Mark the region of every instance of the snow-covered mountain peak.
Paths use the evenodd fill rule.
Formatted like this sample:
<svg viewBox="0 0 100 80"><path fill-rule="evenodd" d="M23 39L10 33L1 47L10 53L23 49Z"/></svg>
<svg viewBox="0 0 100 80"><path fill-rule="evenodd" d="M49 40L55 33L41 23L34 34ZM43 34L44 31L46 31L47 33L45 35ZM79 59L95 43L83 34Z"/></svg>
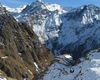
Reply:
<svg viewBox="0 0 100 80"><path fill-rule="evenodd" d="M27 5L25 9L23 9L22 13L33 13L37 11L42 9L46 9L44 2L36 1L31 4L32 5Z"/></svg>
<svg viewBox="0 0 100 80"><path fill-rule="evenodd" d="M20 13L26 6L27 5L23 5L17 8L11 8L5 5L3 5L3 7L7 8L5 9L12 13Z"/></svg>
<svg viewBox="0 0 100 80"><path fill-rule="evenodd" d="M66 15L67 18L69 19L73 19L73 18L77 20L81 20L81 24L84 24L82 25L87 24L93 23L95 20L100 20L100 8L94 5L90 4L91 5L84 5L80 7L76 8L74 8L67 14Z"/></svg>
<svg viewBox="0 0 100 80"><path fill-rule="evenodd" d="M45 9L51 11L59 10L61 12L67 12L63 9L64 8L57 4L49 4L42 1L38 1L36 0L36 1L32 3L32 4L27 6L22 12L24 13L29 12L30 14L31 10L33 13L33 10L36 11L39 9Z"/></svg>
<svg viewBox="0 0 100 80"><path fill-rule="evenodd" d="M58 27L60 26L61 22L60 15L61 15L66 12L60 5L56 4L49 4L44 2L38 1L33 2L30 6L29 4L22 12L23 15L21 19L20 17L20 21L22 18L22 21L27 22L27 24L28 24L33 27L34 32L39 36L40 36L39 39L41 40L42 44L43 42L48 40L48 38L52 38L58 36L58 30L59 32Z"/></svg>
<svg viewBox="0 0 100 80"><path fill-rule="evenodd" d="M82 24L85 24L92 23L96 20L100 20L100 8L91 4L86 6L85 6L84 10L85 8L85 10L82 16Z"/></svg>

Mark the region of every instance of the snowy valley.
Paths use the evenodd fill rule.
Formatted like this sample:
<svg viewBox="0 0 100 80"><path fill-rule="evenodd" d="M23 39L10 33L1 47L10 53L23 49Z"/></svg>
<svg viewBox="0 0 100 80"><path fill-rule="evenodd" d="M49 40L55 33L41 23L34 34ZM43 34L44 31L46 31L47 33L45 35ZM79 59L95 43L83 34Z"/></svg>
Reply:
<svg viewBox="0 0 100 80"><path fill-rule="evenodd" d="M53 62L53 63L44 74L41 74L41 76L39 76L38 80L100 80L100 51L99 49L97 50L93 50L87 54L88 55L83 58L80 58L80 63L78 63L75 65L74 66L70 65L68 66L67 64L65 65L56 61Z"/></svg>

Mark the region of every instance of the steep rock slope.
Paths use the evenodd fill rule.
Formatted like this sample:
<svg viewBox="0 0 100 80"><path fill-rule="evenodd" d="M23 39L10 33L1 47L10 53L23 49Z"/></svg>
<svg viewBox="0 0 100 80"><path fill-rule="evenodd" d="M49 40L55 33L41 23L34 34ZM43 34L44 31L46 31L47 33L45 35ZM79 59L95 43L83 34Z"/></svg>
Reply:
<svg viewBox="0 0 100 80"><path fill-rule="evenodd" d="M80 60L82 61L80 63L75 65L76 66L67 66L63 64L57 63L59 62L54 62L48 69L44 74L45 75L39 76L41 77L37 79L40 80L100 80L100 70L99 72L100 66L100 49L96 50L93 50L90 52L89 53L86 57L85 55L85 58L81 58Z"/></svg>
<svg viewBox="0 0 100 80"><path fill-rule="evenodd" d="M41 45L40 41L39 41L37 36L35 34L31 28L24 23L19 23L5 10L6 9L2 7L1 9L0 7L0 68L8 77L17 78L15 79L20 80L27 74L29 78L29 80L32 80L33 77L46 69L46 68L51 62L53 58L53 57L50 51L49 51Z"/></svg>

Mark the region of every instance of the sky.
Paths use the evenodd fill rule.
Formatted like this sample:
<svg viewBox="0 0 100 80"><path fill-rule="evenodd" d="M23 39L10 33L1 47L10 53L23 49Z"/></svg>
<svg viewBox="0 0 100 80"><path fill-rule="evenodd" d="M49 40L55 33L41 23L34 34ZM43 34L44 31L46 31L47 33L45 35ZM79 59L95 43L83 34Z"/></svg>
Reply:
<svg viewBox="0 0 100 80"><path fill-rule="evenodd" d="M100 7L100 0L41 0L44 2L55 4L55 3L60 5L63 6L68 7L66 6L71 7L78 7L82 5L88 4L92 4L96 5ZM4 4L12 8L15 8L25 4L25 5L30 4L33 2L37 1L35 0L0 0L0 3L3 4Z"/></svg>

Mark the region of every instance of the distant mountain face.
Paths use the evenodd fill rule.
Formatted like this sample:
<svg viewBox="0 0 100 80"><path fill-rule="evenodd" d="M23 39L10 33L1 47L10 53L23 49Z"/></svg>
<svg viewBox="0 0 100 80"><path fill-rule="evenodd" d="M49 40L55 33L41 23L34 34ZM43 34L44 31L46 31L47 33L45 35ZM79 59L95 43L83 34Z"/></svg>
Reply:
<svg viewBox="0 0 100 80"><path fill-rule="evenodd" d="M16 19L21 22L25 22L29 25L32 26L33 31L38 35L39 39L42 43L43 44L52 51L55 55L59 55L65 53L69 53L78 54L78 57L89 50L96 48L98 48L100 45L99 36L100 14L100 8L91 4L89 5L84 5L80 7L76 8L64 8L56 4L51 4L45 3L41 1L37 0L37 1L32 3L32 4L27 6L20 14L15 16Z"/></svg>
<svg viewBox="0 0 100 80"><path fill-rule="evenodd" d="M56 48L58 47L57 52L58 50L59 52L60 53L67 52L74 53L75 55L77 54L81 56L82 56L82 53L84 53L89 50L96 48L98 48L100 45L100 40L99 42L100 36L99 37L100 25L100 8L93 5L84 5L84 6L76 8L72 10L71 11L64 15L62 23L61 30L59 32L59 37L57 41L58 41L57 45L58 44ZM59 46L60 46L62 47L59 48Z"/></svg>
<svg viewBox="0 0 100 80"><path fill-rule="evenodd" d="M33 77L46 69L51 62L53 58L53 56L50 51L49 51L42 45L41 44L36 35L33 31L27 24L23 23L19 23L8 13L10 12L7 12L5 8L1 7L0 8L0 80L1 80L1 73L2 71L5 75L5 77L17 78L15 79L20 80L21 80L21 79L26 77L26 75L28 76L30 80L32 80ZM12 79L8 79L7 80L11 80ZM6 79L4 79L2 80L6 80ZM2 75L3 77L3 74Z"/></svg>

